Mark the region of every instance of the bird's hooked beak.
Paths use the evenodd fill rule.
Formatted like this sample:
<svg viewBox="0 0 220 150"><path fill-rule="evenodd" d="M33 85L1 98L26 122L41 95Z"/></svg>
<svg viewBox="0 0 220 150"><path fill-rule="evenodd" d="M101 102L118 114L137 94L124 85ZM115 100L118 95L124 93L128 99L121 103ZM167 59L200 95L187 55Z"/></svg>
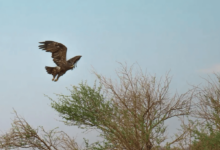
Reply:
<svg viewBox="0 0 220 150"><path fill-rule="evenodd" d="M72 64L71 68L73 71L73 68L75 68L74 64L73 66Z"/></svg>

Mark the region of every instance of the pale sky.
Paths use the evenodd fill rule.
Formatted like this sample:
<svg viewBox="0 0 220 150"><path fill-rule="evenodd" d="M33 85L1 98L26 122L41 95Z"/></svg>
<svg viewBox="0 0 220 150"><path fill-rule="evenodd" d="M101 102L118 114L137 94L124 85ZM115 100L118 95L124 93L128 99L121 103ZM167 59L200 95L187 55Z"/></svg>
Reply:
<svg viewBox="0 0 220 150"><path fill-rule="evenodd" d="M58 127L72 135L77 136L80 143L85 136L95 142L96 136L94 133L83 134L77 127L68 127L55 119L60 119L57 113L50 106L50 100L44 94L56 98L53 93L58 93L69 94L66 87L71 88L71 85L77 85L81 82L86 80L92 86L96 78L91 72L92 66L99 73L108 77L116 78L114 70L119 67L117 61L126 62L130 65L137 62L142 69L153 75L160 77L169 71L173 79L171 85L171 90L180 92L184 92L190 88L189 84L197 85L204 82L202 78L214 72L220 72L220 2L219 0L157 0L153 1L147 0L40 0L36 1L24 0L0 0L0 43L1 47L0 72L0 99L1 103L0 108L0 131L7 131L10 127L11 120L14 116L12 113L14 109L22 116L34 127L39 126L43 126L47 129ZM51 58L51 54L38 49L38 42L51 40L63 43L68 48L67 55L67 59L77 55L82 55L82 59L78 62L78 66L74 71L69 71L56 82L51 82L52 76L47 74L45 70L45 66L55 66ZM172 128L178 127L174 123L170 123Z"/></svg>

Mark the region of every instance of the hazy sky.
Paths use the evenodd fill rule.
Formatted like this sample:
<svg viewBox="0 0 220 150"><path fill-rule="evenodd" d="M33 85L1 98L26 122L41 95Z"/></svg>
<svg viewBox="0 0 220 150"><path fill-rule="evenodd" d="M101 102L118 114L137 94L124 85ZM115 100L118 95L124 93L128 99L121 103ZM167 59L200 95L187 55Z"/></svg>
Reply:
<svg viewBox="0 0 220 150"><path fill-rule="evenodd" d="M200 76L206 76L214 71L220 73L220 17L219 0L157 0L153 1L147 0L39 0L35 1L25 0L0 0L0 50L1 54L0 65L0 130L7 131L10 127L11 120L14 116L12 113L14 109L22 116L34 127L41 125L47 129L51 129L59 126L61 130L66 131L72 135L77 135L79 142L84 137L94 140L94 134L81 134L81 130L76 127L68 127L57 121L59 115L50 106L50 100L43 95L45 94L55 98L54 93L58 93L69 94L66 88L86 80L92 85L96 78L91 73L92 66L99 73L108 77L116 78L114 70L119 67L117 61L126 62L130 65L136 62L145 70L159 77L169 71L173 79L171 86L171 90L176 90L180 92L184 92L190 87L188 83L196 85L203 82ZM45 70L45 66L55 66L51 58L51 54L38 49L38 42L51 40L63 43L68 48L67 55L67 59L79 54L83 56L78 63L78 67L74 71L69 71L56 82L51 82L52 76L47 74Z"/></svg>

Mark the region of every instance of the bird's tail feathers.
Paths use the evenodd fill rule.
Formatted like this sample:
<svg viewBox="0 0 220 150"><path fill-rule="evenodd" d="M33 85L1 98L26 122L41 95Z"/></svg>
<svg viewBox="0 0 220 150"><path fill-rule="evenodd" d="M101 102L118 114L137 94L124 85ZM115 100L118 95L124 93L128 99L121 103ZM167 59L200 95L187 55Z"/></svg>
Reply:
<svg viewBox="0 0 220 150"><path fill-rule="evenodd" d="M52 74L53 72L56 68L57 67L50 67L46 66L45 68L48 74Z"/></svg>

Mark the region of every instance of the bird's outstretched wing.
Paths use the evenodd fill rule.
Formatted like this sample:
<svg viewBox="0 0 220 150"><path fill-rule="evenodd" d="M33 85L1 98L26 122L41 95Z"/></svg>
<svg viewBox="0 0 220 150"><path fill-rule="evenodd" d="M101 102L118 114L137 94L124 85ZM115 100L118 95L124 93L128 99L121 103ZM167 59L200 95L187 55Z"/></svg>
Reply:
<svg viewBox="0 0 220 150"><path fill-rule="evenodd" d="M39 48L43 50L46 50L46 52L50 52L52 53L52 57L55 64L56 63L57 66L61 66L61 65L66 63L66 54L67 50L66 46L60 43L52 41L47 41L43 42L38 42L43 45L39 45Z"/></svg>
<svg viewBox="0 0 220 150"><path fill-rule="evenodd" d="M82 56L78 55L80 56L76 56L68 60L67 63L71 65L74 65L74 69L75 68L75 64L79 61Z"/></svg>

